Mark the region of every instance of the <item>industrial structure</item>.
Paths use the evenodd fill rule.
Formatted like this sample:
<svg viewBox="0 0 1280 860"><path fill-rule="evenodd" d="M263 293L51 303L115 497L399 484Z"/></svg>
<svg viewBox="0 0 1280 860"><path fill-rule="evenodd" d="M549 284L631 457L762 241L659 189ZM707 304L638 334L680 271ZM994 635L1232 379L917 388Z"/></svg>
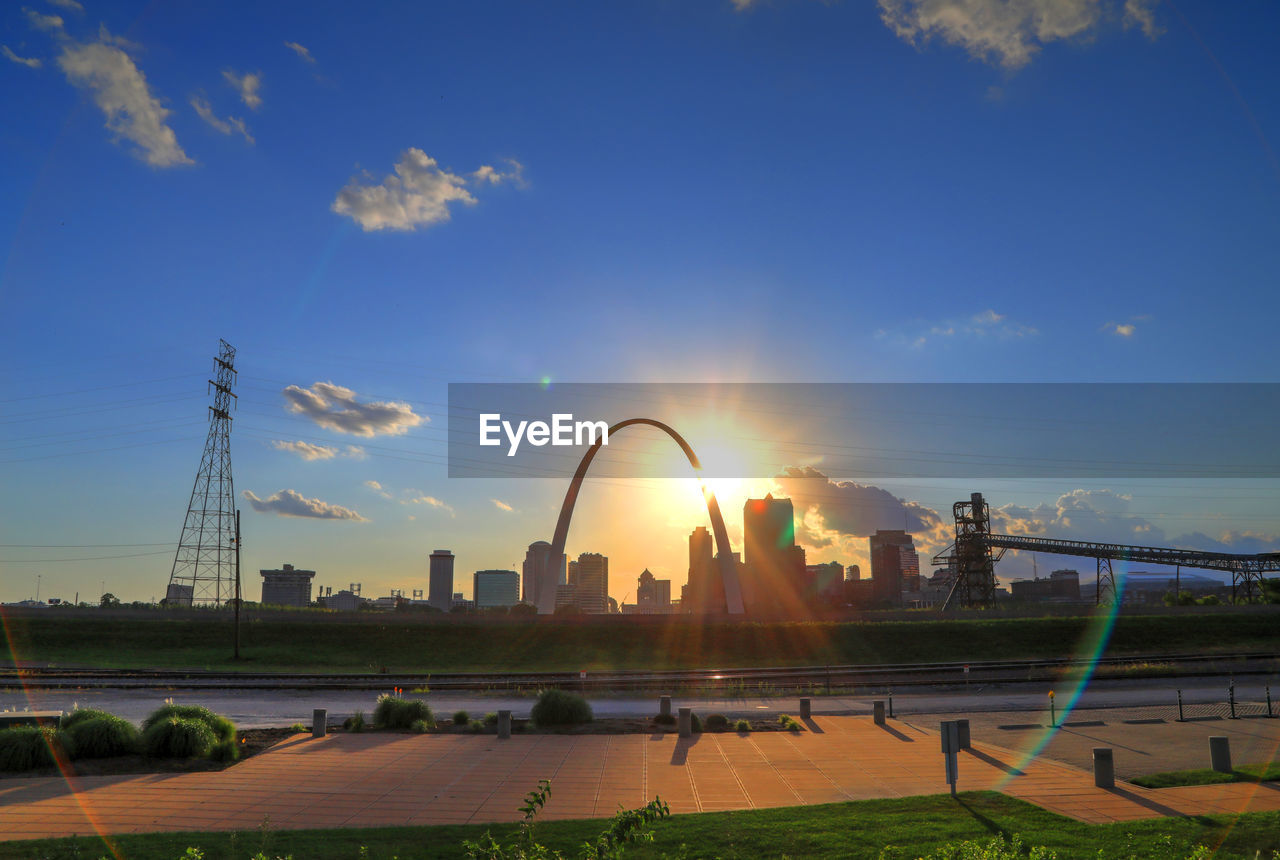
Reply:
<svg viewBox="0 0 1280 860"><path fill-rule="evenodd" d="M312 581L316 574L314 570L301 570L286 562L281 569L269 570L263 569L259 571L263 579L261 603L265 605L300 607L308 607L311 603L311 595Z"/></svg>
<svg viewBox="0 0 1280 860"><path fill-rule="evenodd" d="M237 377L234 362L236 349L221 339L219 353L214 359L215 377L207 382L213 390L214 402L209 408L210 426L188 506L166 593L166 605L205 605L220 606L237 597L236 567L237 535L230 444L232 400L238 397L231 391Z"/></svg>

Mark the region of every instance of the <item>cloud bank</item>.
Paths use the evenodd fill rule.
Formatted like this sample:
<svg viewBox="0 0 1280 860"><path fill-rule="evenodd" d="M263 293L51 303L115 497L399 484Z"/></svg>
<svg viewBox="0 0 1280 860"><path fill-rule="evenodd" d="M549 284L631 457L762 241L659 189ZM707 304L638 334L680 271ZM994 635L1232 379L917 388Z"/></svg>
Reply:
<svg viewBox="0 0 1280 860"><path fill-rule="evenodd" d="M373 437L379 435L400 435L428 420L414 413L409 404L402 402L360 402L353 390L328 382L316 382L308 389L293 385L286 387L283 391L289 411L307 416L319 426L342 433L364 437Z"/></svg>
<svg viewBox="0 0 1280 860"><path fill-rule="evenodd" d="M265 499L258 498L253 492L246 490L241 494L257 512L272 513L287 517L368 522L363 516L351 509L312 498L308 498L291 489L286 489L277 492Z"/></svg>

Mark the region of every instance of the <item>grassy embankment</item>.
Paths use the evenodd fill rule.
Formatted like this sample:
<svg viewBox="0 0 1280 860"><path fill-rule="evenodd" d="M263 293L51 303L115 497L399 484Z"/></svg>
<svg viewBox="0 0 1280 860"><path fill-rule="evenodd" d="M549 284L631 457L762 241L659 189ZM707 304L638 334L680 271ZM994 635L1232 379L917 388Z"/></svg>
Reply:
<svg viewBox="0 0 1280 860"><path fill-rule="evenodd" d="M0 661L105 668L177 668L260 671L425 673L471 671L554 671L895 663L1076 656L1087 656L1086 644L1100 621L1085 617L993 618L912 621L767 623L629 620L616 618L564 623L541 619L496 624L477 621L425 623L391 615L255 617L242 624L240 663L231 659L232 623L225 614L196 618L171 617L159 612L130 617L99 617L90 611L8 617ZM1276 612L1226 612L1195 616L1120 616L1108 643L1107 655L1137 657L1145 654L1275 651Z"/></svg>
<svg viewBox="0 0 1280 860"><path fill-rule="evenodd" d="M1242 782L1265 782L1280 781L1280 761L1261 764L1242 765L1235 768L1229 773L1206 769L1163 772L1137 777L1130 780L1133 784L1149 788L1160 788Z"/></svg>
<svg viewBox="0 0 1280 860"><path fill-rule="evenodd" d="M1280 813L1257 813L1238 816L1219 815L1087 825L1001 794L963 793L954 799L945 795L773 809L680 815L654 825L655 842L628 847L626 857L707 856L756 859L766 857L916 858L946 844L964 840L985 842L998 835L1020 835L1025 845L1046 845L1062 858L1148 858L1164 860L1187 857L1195 845L1215 847L1217 859L1268 857L1280 844ZM120 856L133 860L176 860L191 846L199 847L207 860L241 860L255 853L321 860L454 858L463 856L462 840L478 838L487 827L474 825L356 830L272 831L268 822L262 829L236 835L209 832L123 835L113 839ZM0 860L82 858L110 854L101 839L81 838L0 843ZM575 857L581 844L599 834L607 822L597 821L548 821L535 826L537 841ZM515 825L496 825L490 828L499 841L506 842Z"/></svg>

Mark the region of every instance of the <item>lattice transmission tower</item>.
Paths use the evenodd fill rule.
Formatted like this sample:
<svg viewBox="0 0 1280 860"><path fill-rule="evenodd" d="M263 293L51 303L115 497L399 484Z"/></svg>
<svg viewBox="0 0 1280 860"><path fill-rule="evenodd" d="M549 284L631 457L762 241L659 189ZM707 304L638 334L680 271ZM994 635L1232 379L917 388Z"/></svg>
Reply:
<svg viewBox="0 0 1280 860"><path fill-rule="evenodd" d="M221 605L235 597L235 566L236 544L235 503L230 446L231 418L230 411L232 400L238 398L231 390L236 378L234 363L236 349L220 338L220 352L214 359L215 377L208 382L214 401L210 408L210 426L171 571L166 598L167 605Z"/></svg>

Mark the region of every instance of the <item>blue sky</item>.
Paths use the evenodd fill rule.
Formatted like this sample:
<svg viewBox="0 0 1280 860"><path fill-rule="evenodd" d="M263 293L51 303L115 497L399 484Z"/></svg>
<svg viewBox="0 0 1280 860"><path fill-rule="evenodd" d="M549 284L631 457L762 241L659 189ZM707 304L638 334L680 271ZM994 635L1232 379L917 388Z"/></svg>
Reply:
<svg viewBox="0 0 1280 860"><path fill-rule="evenodd" d="M32 2L0 11L0 200L0 325L8 358L0 372L1 600L31 597L38 571L45 596L95 596L101 584L129 599L161 595L205 431L205 379L220 336L240 349L241 400L233 438L237 487L265 500L287 489L366 520L281 516L246 508L246 567L312 566L326 585L364 581L367 593L425 586L426 553L448 545L459 555L459 572L510 565L553 525L561 482L448 481L442 461L448 381L1275 381L1274 334L1280 254L1280 164L1277 159L1280 8L1267 4L956 0L550 3L254 4ZM1028 481L977 487L1024 519L1066 529L1059 512L1084 504L1124 536L1144 522L1169 537L1247 532L1269 547L1280 533L1275 481L1205 486ZM644 565L681 581L684 539L698 514L661 483L600 484L598 505L575 525L581 546L613 557L613 595L623 597ZM288 409L286 387L340 386L358 403L401 403L419 422L376 421L357 436ZM884 485L897 496L945 514L968 484L918 481ZM814 552L855 562L861 522ZM140 544L155 555L76 562L42 560L131 554L130 549L73 544ZM647 512L624 539L609 524L634 509ZM297 441L334 449L333 456L303 460Z"/></svg>

